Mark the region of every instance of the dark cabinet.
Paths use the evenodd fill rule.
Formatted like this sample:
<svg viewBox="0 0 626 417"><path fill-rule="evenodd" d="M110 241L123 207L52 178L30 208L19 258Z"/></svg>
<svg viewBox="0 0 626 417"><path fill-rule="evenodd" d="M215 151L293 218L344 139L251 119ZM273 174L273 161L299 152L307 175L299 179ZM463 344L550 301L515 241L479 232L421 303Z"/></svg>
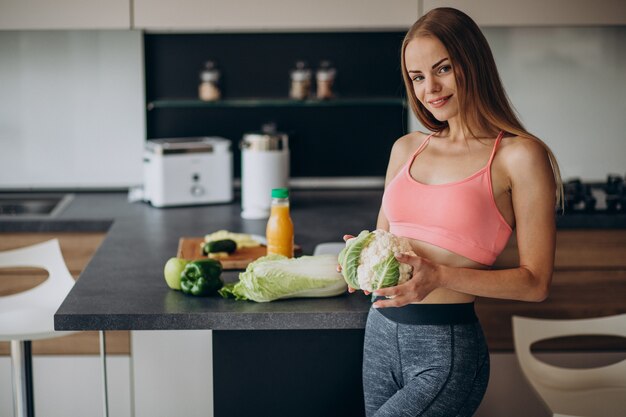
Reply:
<svg viewBox="0 0 626 417"><path fill-rule="evenodd" d="M176 34L145 34L146 95L147 99L147 138L190 136L221 136L232 140L235 157L235 177L240 173L238 143L245 132L259 130L264 123L274 122L278 130L290 135L291 177L382 177L385 173L389 152L395 140L406 133L407 111L400 69L400 49L404 32L339 32L333 33ZM323 60L330 60L338 72L334 87L336 97L329 100L308 99L302 101L289 99L290 71L298 60L305 60L313 72ZM220 68L222 99L216 102L206 102L198 99L199 74L206 60L214 60Z"/></svg>

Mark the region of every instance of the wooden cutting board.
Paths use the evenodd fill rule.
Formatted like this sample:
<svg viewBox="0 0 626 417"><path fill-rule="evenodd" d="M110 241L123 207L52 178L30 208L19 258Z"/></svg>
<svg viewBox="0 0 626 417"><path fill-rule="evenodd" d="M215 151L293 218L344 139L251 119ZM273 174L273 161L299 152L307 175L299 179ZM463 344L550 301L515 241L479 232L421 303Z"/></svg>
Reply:
<svg viewBox="0 0 626 417"><path fill-rule="evenodd" d="M226 258L219 259L222 264L224 270L245 269L248 264L261 257L266 255L267 249L265 245L252 248L243 248L239 249ZM204 237L180 237L178 246L177 257L189 260L204 259L208 257L202 253L202 245L204 242ZM302 253L301 246L295 245L294 250L297 257Z"/></svg>

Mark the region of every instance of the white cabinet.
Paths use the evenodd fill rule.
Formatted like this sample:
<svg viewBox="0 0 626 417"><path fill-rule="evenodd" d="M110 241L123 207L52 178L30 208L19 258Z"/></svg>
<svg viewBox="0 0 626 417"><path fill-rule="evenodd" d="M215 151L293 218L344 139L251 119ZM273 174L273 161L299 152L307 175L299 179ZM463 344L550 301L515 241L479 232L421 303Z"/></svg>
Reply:
<svg viewBox="0 0 626 417"><path fill-rule="evenodd" d="M131 331L133 388L134 398L134 417L174 416L195 417L213 417L212 330L169 330L167 331ZM242 376L233 375L234 379Z"/></svg>
<svg viewBox="0 0 626 417"><path fill-rule="evenodd" d="M0 34L0 188L22 189L123 188L142 183L142 157L145 138L145 109L142 46L143 38L140 31L122 30L90 30L72 31L59 30L55 31L7 31Z"/></svg>
<svg viewBox="0 0 626 417"><path fill-rule="evenodd" d="M394 0L392 4L378 0L346 0L342 1L330 0L270 0L261 2L257 0L239 0L235 2L228 0L134 0L134 28L153 30L201 31L326 30L360 30L406 29L416 20L418 13L418 0Z"/></svg>
<svg viewBox="0 0 626 417"><path fill-rule="evenodd" d="M314 1L306 0L291 1L279 0L260 2L256 0L240 0L236 2L226 1L215 1L213 10L214 26L218 29L352 29L363 29L407 28L417 19L418 9L417 0L396 0L391 3L378 0L318 0Z"/></svg>
<svg viewBox="0 0 626 417"><path fill-rule="evenodd" d="M211 24L210 9L211 11L211 0L134 0L133 5L133 27L137 29L176 30L200 30L209 28Z"/></svg>
<svg viewBox="0 0 626 417"><path fill-rule="evenodd" d="M0 5L0 30L36 30L59 29L129 29L131 24L129 0L57 0L53 1L45 0L1 0Z"/></svg>
<svg viewBox="0 0 626 417"><path fill-rule="evenodd" d="M37 416L54 417L103 417L102 369L100 356L91 355L33 355L33 371L34 408ZM127 355L109 355L107 357L107 376L109 417L134 417L133 402L131 357ZM14 408L12 394L13 390L11 360L10 356L0 356L0 417L14 416ZM185 414L168 414L168 416L181 415ZM167 392L156 395L166 396Z"/></svg>
<svg viewBox="0 0 626 417"><path fill-rule="evenodd" d="M434 8L447 6L459 9L471 16L480 26L557 26L618 25L626 25L626 1L622 0L527 0L523 1L517 0L422 0L424 13Z"/></svg>

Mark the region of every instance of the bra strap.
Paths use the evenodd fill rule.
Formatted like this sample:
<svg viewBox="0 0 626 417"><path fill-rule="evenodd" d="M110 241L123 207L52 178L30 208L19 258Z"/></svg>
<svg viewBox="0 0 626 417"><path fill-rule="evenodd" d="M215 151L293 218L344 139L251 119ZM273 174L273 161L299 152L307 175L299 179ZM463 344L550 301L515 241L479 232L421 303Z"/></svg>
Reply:
<svg viewBox="0 0 626 417"><path fill-rule="evenodd" d="M491 164L495 156L497 148L503 137L505 132L501 130L495 141L491 155L489 160L487 166L491 166Z"/></svg>
<svg viewBox="0 0 626 417"><path fill-rule="evenodd" d="M417 156L425 147L434 133L431 133L431 134L427 136L416 150L407 161L405 164L404 168L408 173L414 161Z"/></svg>
<svg viewBox="0 0 626 417"><path fill-rule="evenodd" d="M430 139L434 134L435 133L431 133L431 134L427 136L413 154L411 158L411 160L415 158L425 147L429 141Z"/></svg>

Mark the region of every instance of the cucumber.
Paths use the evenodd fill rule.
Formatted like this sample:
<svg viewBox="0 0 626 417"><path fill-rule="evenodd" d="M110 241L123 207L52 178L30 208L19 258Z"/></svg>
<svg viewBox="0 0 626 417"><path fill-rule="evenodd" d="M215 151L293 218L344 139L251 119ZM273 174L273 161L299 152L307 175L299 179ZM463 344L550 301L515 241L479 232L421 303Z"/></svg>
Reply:
<svg viewBox="0 0 626 417"><path fill-rule="evenodd" d="M237 245L235 241L230 239L225 239L221 240L211 241L204 244L203 248L203 252L206 254L220 252L232 253L236 251Z"/></svg>

